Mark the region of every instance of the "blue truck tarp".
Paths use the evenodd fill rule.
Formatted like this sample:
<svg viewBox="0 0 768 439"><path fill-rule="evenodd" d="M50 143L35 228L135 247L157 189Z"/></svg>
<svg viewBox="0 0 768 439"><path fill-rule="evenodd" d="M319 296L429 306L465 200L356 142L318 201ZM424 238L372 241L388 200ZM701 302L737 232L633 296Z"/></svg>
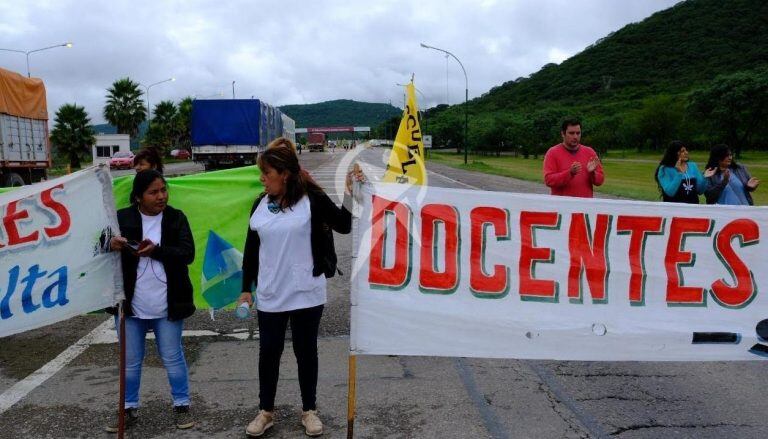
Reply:
<svg viewBox="0 0 768 439"><path fill-rule="evenodd" d="M197 100L193 102L191 122L192 146L209 145L259 145L266 144L269 137L265 126L266 118L262 119L272 108L258 99L232 99L228 100Z"/></svg>

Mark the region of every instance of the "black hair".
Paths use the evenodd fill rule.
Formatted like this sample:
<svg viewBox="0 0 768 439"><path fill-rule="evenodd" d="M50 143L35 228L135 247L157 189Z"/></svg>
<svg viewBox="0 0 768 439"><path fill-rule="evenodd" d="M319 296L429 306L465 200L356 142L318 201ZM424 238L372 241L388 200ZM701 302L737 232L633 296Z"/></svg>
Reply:
<svg viewBox="0 0 768 439"><path fill-rule="evenodd" d="M159 179L163 181L163 183L167 184L165 179L162 174L155 170L151 169L147 170L144 170L137 173L134 179L129 201L130 201L131 205L137 205L139 200L148 188L155 180Z"/></svg>
<svg viewBox="0 0 768 439"><path fill-rule="evenodd" d="M300 167L296 151L290 145L282 144L268 148L258 156L257 161L258 166L263 172L264 166L269 166L279 173L287 172L285 192L280 203L280 209L291 208L305 195L309 192L319 192L323 190L311 177L307 172Z"/></svg>
<svg viewBox="0 0 768 439"><path fill-rule="evenodd" d="M141 160L145 160L152 168L156 170L161 174L163 174L163 167L162 160L158 151L154 148L145 147L140 150L134 157L133 161L133 165L136 166Z"/></svg>
<svg viewBox="0 0 768 439"><path fill-rule="evenodd" d="M661 185L658 176L659 171L661 167L675 167L678 159L677 154L685 145L682 141L674 140L669 143L662 158L659 163L654 172L654 178L656 182L660 192L662 191Z"/></svg>
<svg viewBox="0 0 768 439"><path fill-rule="evenodd" d="M731 152L729 146L725 144L718 144L711 147L709 158L705 169L715 168L717 173L720 173L719 162L728 156ZM729 168L736 168L736 160L732 158Z"/></svg>
<svg viewBox="0 0 768 439"><path fill-rule="evenodd" d="M581 126L582 124L580 119L576 117L572 117L571 116L564 118L561 123L561 133L564 133L567 129L568 126Z"/></svg>

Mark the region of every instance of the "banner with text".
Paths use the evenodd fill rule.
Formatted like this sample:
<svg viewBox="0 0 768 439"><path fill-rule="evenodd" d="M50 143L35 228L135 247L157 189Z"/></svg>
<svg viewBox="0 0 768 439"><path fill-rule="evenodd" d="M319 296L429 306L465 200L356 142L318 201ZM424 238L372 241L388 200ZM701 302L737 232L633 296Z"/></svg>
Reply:
<svg viewBox="0 0 768 439"><path fill-rule="evenodd" d="M0 234L0 326L0 337L40 327L78 315L113 305L122 298L123 293L119 254L105 252L105 238L118 229L112 194L111 178L108 169L93 167L67 176L0 194L0 212L2 219Z"/></svg>
<svg viewBox="0 0 768 439"><path fill-rule="evenodd" d="M365 186L360 201L353 262L351 352L358 354L379 354L573 360L757 360L767 353L766 331L768 327L768 272L765 261L766 247L761 238L768 223L768 208L714 206L560 197L385 184Z"/></svg>

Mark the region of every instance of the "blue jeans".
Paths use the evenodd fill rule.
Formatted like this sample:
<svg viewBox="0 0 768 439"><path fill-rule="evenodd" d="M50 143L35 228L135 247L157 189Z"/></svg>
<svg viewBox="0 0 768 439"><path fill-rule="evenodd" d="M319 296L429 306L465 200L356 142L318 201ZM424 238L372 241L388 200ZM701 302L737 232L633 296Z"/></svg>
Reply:
<svg viewBox="0 0 768 439"><path fill-rule="evenodd" d="M126 317L126 385L125 408L137 408L139 404L139 393L142 367L145 351L145 338L149 329L153 329L156 339L156 345L168 376L174 406L190 405L188 378L188 371L182 346L182 338L183 320L170 321L166 318L152 319L140 319L133 317ZM119 318L116 317L116 324L119 333Z"/></svg>

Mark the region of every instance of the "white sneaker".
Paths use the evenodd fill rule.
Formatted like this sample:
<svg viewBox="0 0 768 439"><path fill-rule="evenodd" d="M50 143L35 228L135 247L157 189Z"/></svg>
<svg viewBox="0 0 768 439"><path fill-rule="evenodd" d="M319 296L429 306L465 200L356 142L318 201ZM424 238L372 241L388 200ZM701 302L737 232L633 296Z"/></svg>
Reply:
<svg viewBox="0 0 768 439"><path fill-rule="evenodd" d="M302 412L301 421L302 424L305 428L305 434L312 437L319 436L323 434L323 425L317 414L317 410L310 410Z"/></svg>
<svg viewBox="0 0 768 439"><path fill-rule="evenodd" d="M262 410L260 410L256 418L251 421L246 428L246 432L247 436L252 437L259 437L263 435L266 431L274 425L274 412L270 412Z"/></svg>

